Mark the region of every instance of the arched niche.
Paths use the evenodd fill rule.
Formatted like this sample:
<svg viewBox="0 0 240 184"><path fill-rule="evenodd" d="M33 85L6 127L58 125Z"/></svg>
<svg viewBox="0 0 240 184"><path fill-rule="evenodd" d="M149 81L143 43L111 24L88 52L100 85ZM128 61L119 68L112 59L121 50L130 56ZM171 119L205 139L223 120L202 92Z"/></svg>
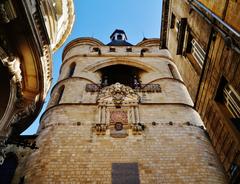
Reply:
<svg viewBox="0 0 240 184"><path fill-rule="evenodd" d="M140 69L146 72L153 72L157 71L157 69L149 64L144 63L138 60L132 59L114 58L110 58L112 59L103 60L87 67L83 70L86 72L95 72L101 69L109 66L118 65L125 65L135 67Z"/></svg>

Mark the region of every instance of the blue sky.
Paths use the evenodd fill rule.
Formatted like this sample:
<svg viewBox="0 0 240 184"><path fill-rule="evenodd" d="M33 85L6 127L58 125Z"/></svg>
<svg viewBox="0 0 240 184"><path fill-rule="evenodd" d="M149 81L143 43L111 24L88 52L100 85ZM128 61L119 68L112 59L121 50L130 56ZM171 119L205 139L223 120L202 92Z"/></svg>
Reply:
<svg viewBox="0 0 240 184"><path fill-rule="evenodd" d="M93 37L98 39L106 44L110 41L109 37L115 29L121 29L125 30L128 38L128 42L135 44L141 41L143 37L150 38L159 38L160 36L161 12L162 0L74 0L75 10L75 21L73 29L71 34L65 43L53 56L53 80L52 87L58 79L59 71L61 64L61 57L64 46L69 42L74 39L80 37ZM37 119L34 122L23 134L27 135L36 133L41 115L44 111L48 102L49 94L41 112Z"/></svg>

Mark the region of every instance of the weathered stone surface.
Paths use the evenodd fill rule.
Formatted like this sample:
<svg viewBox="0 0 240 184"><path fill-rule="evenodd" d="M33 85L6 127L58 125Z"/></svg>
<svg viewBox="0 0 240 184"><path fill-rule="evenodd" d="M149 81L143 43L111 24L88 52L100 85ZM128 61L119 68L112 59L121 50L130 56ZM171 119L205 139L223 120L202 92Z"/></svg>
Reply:
<svg viewBox="0 0 240 184"><path fill-rule="evenodd" d="M225 175L213 149L202 127L203 124L197 112L192 108L193 104L185 86L181 80L174 79L169 69L168 64L175 66L166 50L159 50L157 45L152 45L144 56L140 58L140 51L143 46L132 46L133 53L126 52L126 47L116 47L116 53L108 53L108 46L100 46L102 55L92 53L85 39L83 44L79 38L75 45L72 43L65 55L58 84L53 88L52 97L49 107L42 118L37 141L38 149L31 156L26 165L25 183L112 183L115 170L111 167L115 163L137 163L139 178L141 184L158 183L225 183ZM126 93L122 91L130 88L123 88L111 93L95 92L89 92L85 91L86 84L92 83L99 84L102 76L101 69L116 64L128 65L140 69L139 77L143 84L159 84L162 92L138 92L131 90ZM77 62L73 77L67 77L69 67L72 62ZM65 85L60 103L56 105L59 89ZM119 94L122 94L120 103L113 103L116 97L118 101Z"/></svg>

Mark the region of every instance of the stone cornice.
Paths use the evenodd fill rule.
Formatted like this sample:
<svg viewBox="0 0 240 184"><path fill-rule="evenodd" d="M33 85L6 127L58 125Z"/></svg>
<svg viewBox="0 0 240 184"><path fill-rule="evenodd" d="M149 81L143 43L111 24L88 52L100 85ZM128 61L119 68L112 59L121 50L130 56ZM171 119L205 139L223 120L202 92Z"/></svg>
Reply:
<svg viewBox="0 0 240 184"><path fill-rule="evenodd" d="M93 82L95 81L93 81L87 78L83 77L72 77L70 78L66 78L59 81L54 85L51 91L51 95L52 93L57 86L64 84L65 81L74 80L86 80L94 84L97 84Z"/></svg>
<svg viewBox="0 0 240 184"><path fill-rule="evenodd" d="M68 51L76 46L80 44L84 44L88 43L89 45L96 46L105 46L102 42L97 39L89 37L80 37L82 38L78 38L73 40L66 45L63 51L62 56L62 60L64 60L64 58Z"/></svg>

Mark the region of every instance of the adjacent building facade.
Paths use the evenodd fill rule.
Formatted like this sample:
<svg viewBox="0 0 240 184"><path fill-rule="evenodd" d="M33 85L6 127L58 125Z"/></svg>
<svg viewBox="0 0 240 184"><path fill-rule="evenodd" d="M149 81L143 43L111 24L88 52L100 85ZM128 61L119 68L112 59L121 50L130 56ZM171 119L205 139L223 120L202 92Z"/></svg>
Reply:
<svg viewBox="0 0 240 184"><path fill-rule="evenodd" d="M239 11L240 5L239 1L224 0L216 1L194 0L163 0L163 7L161 37L161 48L168 48L173 57L174 62L178 68L184 82L187 87L194 102L196 110L200 113L213 145L232 183L239 183L240 159L239 153L240 149L240 74L240 15Z"/></svg>
<svg viewBox="0 0 240 184"><path fill-rule="evenodd" d="M136 45L128 44L126 34L121 30L116 30L111 36L111 42L106 45L93 38L78 38L67 45L63 53L63 61L58 82L54 87L51 93L51 99L45 112L42 117L36 140L39 148L30 155L24 167L20 178L24 177L25 183L129 183L218 183L226 183L226 176L214 150L203 128L203 123L199 115L193 108L193 103L181 78L170 54L166 49L159 50L159 39L145 39Z"/></svg>
<svg viewBox="0 0 240 184"><path fill-rule="evenodd" d="M59 48L69 35L73 25L74 19L74 8L72 0L61 0L57 1L53 0L16 0L0 0L0 71L1 75L0 96L0 164L3 164L4 159L7 159L6 164L16 150L12 150L6 146L10 143L27 146L31 145L31 141L27 144L17 136L27 128L28 128L38 115L41 109L51 84L52 76L52 52ZM6 183L2 180L4 173L0 178L0 183ZM2 165L0 170L7 170Z"/></svg>

